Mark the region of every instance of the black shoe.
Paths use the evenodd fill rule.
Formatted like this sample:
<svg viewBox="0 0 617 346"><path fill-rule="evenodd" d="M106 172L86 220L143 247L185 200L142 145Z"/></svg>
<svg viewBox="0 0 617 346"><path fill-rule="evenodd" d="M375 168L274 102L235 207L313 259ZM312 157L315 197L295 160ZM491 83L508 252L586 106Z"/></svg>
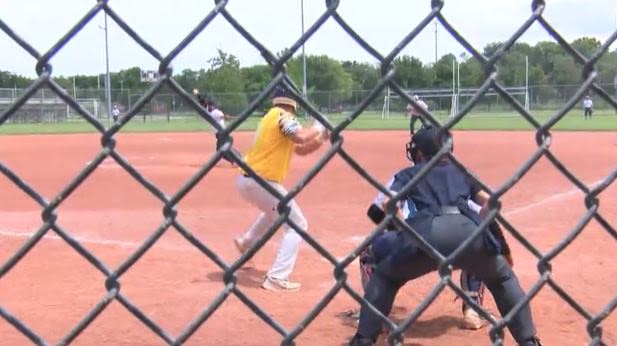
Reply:
<svg viewBox="0 0 617 346"><path fill-rule="evenodd" d="M542 345L539 338L537 337L533 337L531 338L526 340L521 343L519 343L519 346L542 346Z"/></svg>
<svg viewBox="0 0 617 346"><path fill-rule="evenodd" d="M360 336L361 335L356 334L350 341L349 346L372 346L374 345L374 341L368 338Z"/></svg>

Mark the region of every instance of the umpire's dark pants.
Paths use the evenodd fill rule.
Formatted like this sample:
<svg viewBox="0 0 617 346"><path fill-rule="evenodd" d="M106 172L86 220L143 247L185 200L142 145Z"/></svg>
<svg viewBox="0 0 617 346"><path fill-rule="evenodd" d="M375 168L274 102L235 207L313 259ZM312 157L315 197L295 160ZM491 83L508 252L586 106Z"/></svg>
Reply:
<svg viewBox="0 0 617 346"><path fill-rule="evenodd" d="M416 127L415 123L419 120L421 125L419 126L422 127L427 125L427 122L422 116L418 115L411 115L410 118L409 127L410 133L412 136L415 132L415 127Z"/></svg>
<svg viewBox="0 0 617 346"><path fill-rule="evenodd" d="M476 275L483 281L492 294L502 316L506 315L517 303L523 299L524 293L520 286L516 276L507 262L503 257L489 253L481 235L471 244L460 258L456 261L455 265ZM390 313L397 292L407 281L412 280L437 269L437 263L427 255L419 251L412 259L403 263L392 263L392 256L388 257L379 263L370 279L364 298L386 316ZM471 220L460 214L437 216L433 221L431 230L425 239L441 253L446 256L452 253L477 227ZM525 305L512 319L508 327L515 340L520 343L535 336L536 332L532 319L529 305ZM378 336L382 323L378 316L371 312L369 308L363 305L361 311L358 332L358 336L374 340Z"/></svg>

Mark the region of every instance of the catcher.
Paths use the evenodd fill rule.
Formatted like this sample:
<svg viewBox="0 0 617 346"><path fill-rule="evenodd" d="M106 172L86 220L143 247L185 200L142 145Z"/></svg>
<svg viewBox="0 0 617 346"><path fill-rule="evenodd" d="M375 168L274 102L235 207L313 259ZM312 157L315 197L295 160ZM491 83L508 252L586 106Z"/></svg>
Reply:
<svg viewBox="0 0 617 346"><path fill-rule="evenodd" d="M484 215L488 204L489 195L477 186L455 165L446 157L439 162L404 196L404 200L413 203L416 209L414 217L405 220L419 235L444 256L450 255L473 233L481 222L481 216L470 208L467 201L471 199L483 208L480 214ZM421 250L412 238L405 231L397 231L390 235L395 241L372 244L373 252L385 253L377 262L366 286L364 298L384 315L389 314L398 290L407 282L437 269L438 262ZM455 261L454 265L480 278L492 294L502 317L526 297L507 259L502 254L502 243L490 232L485 232L476 238ZM407 146L407 153L414 163L413 167L405 168L396 174L391 188L398 191L409 182L440 149L441 145L437 137L437 129L430 126L418 131ZM508 328L518 344L524 346L541 346L532 318L529 304L525 304L511 319ZM350 341L350 345L374 345L381 328L381 319L364 304L361 309L357 333ZM384 251L380 246L387 246Z"/></svg>

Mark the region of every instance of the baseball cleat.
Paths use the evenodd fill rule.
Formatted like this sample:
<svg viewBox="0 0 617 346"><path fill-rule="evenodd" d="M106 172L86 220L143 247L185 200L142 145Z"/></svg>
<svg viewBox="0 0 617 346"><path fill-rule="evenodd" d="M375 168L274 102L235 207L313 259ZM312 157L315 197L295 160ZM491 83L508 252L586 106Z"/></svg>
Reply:
<svg viewBox="0 0 617 346"><path fill-rule="evenodd" d="M241 255L242 255L248 251L249 247L241 238L235 238L234 240L234 244ZM251 259L249 259L244 263L243 268L250 268L254 267L254 265Z"/></svg>
<svg viewBox="0 0 617 346"><path fill-rule="evenodd" d="M300 289L301 284L296 282L292 282L288 280L279 279L268 276L267 275L264 281L261 286L264 289L274 291L286 291L291 292L296 291Z"/></svg>
<svg viewBox="0 0 617 346"><path fill-rule="evenodd" d="M234 243L238 251L242 254L246 253L248 251L248 247L241 238L235 238L234 241Z"/></svg>

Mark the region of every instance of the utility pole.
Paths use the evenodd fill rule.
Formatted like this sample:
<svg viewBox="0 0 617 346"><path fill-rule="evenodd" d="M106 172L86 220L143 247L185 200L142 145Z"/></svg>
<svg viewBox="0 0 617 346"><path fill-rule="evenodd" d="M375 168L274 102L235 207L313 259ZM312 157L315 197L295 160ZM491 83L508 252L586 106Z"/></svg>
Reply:
<svg viewBox="0 0 617 346"><path fill-rule="evenodd" d="M617 71L616 69L614 80L614 88L615 96L617 99ZM616 8L616 20L617 18L617 6ZM616 28L617 26L617 20L616 22ZM615 109L616 113L617 113L617 108L616 111ZM615 51L617 51L616 49Z"/></svg>
<svg viewBox="0 0 617 346"><path fill-rule="evenodd" d="M438 22L436 19L434 22L435 26L435 30L434 34L435 36L434 40L435 48L435 64L437 63L438 59L438 45L437 36L438 30L437 32L438 26Z"/></svg>
<svg viewBox="0 0 617 346"><path fill-rule="evenodd" d="M303 42L302 46L303 68L303 83L302 90L303 96L306 100L307 98L307 77L306 58L305 49L305 45ZM303 36L305 32L304 25L304 9L303 0L301 0L301 22L302 34Z"/></svg>
<svg viewBox="0 0 617 346"><path fill-rule="evenodd" d="M105 13L104 21L105 41L105 48L106 70L105 83L106 101L108 118L111 118L111 92L109 67L108 40L108 30L107 17L107 13Z"/></svg>

